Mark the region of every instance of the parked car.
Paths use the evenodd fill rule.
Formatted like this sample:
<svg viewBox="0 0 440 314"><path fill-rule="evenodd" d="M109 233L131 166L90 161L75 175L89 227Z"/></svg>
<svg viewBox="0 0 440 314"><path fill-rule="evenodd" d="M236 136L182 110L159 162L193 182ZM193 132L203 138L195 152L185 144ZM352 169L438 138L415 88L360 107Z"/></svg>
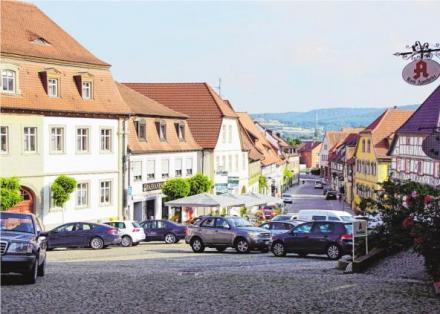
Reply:
<svg viewBox="0 0 440 314"><path fill-rule="evenodd" d="M314 186L315 189L323 189L324 187L324 185L322 181L318 180L316 180Z"/></svg>
<svg viewBox="0 0 440 314"><path fill-rule="evenodd" d="M338 192L334 190L328 190L325 195L325 199L328 200L337 200L338 194Z"/></svg>
<svg viewBox="0 0 440 314"><path fill-rule="evenodd" d="M295 253L305 257L308 254L326 254L330 259L335 260L346 254L350 254L352 250L352 224L348 223L328 221L318 221L300 224L289 232L278 234L272 236L272 243L271 250L276 257L284 256L288 253Z"/></svg>
<svg viewBox="0 0 440 314"><path fill-rule="evenodd" d="M333 210L311 209L306 210L300 210L298 213L298 219L305 221L313 221L317 220L326 221L332 221L351 222L355 220L352 215L346 212L342 211Z"/></svg>
<svg viewBox="0 0 440 314"><path fill-rule="evenodd" d="M284 203L288 203L293 204L293 194L285 193L282 196L282 198Z"/></svg>
<svg viewBox="0 0 440 314"><path fill-rule="evenodd" d="M165 220L147 220L140 223L141 226L144 230L146 236L145 241L165 241L165 243L170 244L176 243L185 238L187 227L183 225L171 221Z"/></svg>
<svg viewBox="0 0 440 314"><path fill-rule="evenodd" d="M126 247L139 245L138 244L146 238L144 230L139 224L138 222L134 221L113 221L109 222L105 222L105 224L113 227L118 229L121 237L121 246Z"/></svg>
<svg viewBox="0 0 440 314"><path fill-rule="evenodd" d="M254 227L246 220L240 217L233 216L219 217L214 217L210 216L204 218L202 222L198 225L188 227L188 234L185 238L185 242L191 245L192 249L195 253L200 253L204 251L205 247L216 248L218 252L223 252L226 248L231 247L235 248L238 253L247 253L251 250L259 250L263 252L268 252L271 235L269 231L258 227Z"/></svg>
<svg viewBox="0 0 440 314"><path fill-rule="evenodd" d="M0 212L0 241L1 263L1 273L21 273L24 277L25 282L31 284L35 283L38 276L45 276L46 248L46 235L38 219L32 214L5 212Z"/></svg>
<svg viewBox="0 0 440 314"><path fill-rule="evenodd" d="M285 221L296 220L298 218L298 214L296 213L289 213L285 214L281 214L276 216L271 219L271 221Z"/></svg>
<svg viewBox="0 0 440 314"><path fill-rule="evenodd" d="M52 250L56 248L68 248L89 247L93 249L102 249L107 247L110 245L117 245L121 243L121 238L119 230L108 225L85 222L72 222L59 226L48 232L47 240L48 242L48 250Z"/></svg>
<svg viewBox="0 0 440 314"><path fill-rule="evenodd" d="M267 220L269 220L276 216L275 208L278 208L275 206L264 206L264 207L260 209L263 211L264 217Z"/></svg>
<svg viewBox="0 0 440 314"><path fill-rule="evenodd" d="M287 232L292 229L296 226L302 223L304 223L304 221L293 220L291 221L274 221L266 222L260 225L259 227L270 231L271 235Z"/></svg>

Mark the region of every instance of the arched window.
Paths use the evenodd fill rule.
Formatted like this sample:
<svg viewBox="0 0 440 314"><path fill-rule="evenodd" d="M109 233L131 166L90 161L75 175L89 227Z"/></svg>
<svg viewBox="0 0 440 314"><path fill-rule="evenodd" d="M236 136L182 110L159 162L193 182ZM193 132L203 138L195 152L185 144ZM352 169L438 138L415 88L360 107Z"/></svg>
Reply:
<svg viewBox="0 0 440 314"><path fill-rule="evenodd" d="M365 152L365 139L363 139L362 142L362 152Z"/></svg>
<svg viewBox="0 0 440 314"><path fill-rule="evenodd" d="M367 142L367 152L370 153L371 151L371 142L369 139Z"/></svg>
<svg viewBox="0 0 440 314"><path fill-rule="evenodd" d="M1 80L2 86L2 90L3 92L14 93L16 92L16 72L11 70L2 70L2 74L1 72L2 78L2 82Z"/></svg>

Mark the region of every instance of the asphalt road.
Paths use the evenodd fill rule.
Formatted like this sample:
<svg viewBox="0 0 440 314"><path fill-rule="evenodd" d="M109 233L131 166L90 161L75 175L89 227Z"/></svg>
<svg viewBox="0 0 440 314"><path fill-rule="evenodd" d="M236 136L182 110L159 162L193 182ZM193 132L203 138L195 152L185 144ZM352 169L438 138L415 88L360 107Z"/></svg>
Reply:
<svg viewBox="0 0 440 314"><path fill-rule="evenodd" d="M335 262L327 260L324 256L311 256L300 258L293 254L284 258L277 258L270 254L255 253L240 255L230 248L223 254L210 249L204 254L194 254L185 243L167 245L160 243L144 243L136 247L126 248L116 247L95 251L89 249L59 250L48 253L47 274L34 285L23 285L19 276L13 275L2 276L1 297L1 313L111 313L115 312L134 313L324 313L433 313L440 308L440 299L433 296L431 286L423 280L407 278L401 275L390 276L390 271L382 269L365 274L355 274L345 275L335 269ZM400 269L394 263L389 268Z"/></svg>

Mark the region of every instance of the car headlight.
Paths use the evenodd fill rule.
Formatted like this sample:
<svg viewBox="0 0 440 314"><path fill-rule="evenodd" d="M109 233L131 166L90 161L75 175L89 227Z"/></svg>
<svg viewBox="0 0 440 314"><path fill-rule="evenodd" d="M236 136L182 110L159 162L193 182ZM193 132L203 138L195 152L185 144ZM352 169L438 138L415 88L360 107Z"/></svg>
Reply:
<svg viewBox="0 0 440 314"><path fill-rule="evenodd" d="M258 238L260 234L259 232L249 232L249 236L252 238Z"/></svg>
<svg viewBox="0 0 440 314"><path fill-rule="evenodd" d="M9 253L22 254L29 254L33 252L33 246L31 243L21 242L13 242L9 244L8 251Z"/></svg>

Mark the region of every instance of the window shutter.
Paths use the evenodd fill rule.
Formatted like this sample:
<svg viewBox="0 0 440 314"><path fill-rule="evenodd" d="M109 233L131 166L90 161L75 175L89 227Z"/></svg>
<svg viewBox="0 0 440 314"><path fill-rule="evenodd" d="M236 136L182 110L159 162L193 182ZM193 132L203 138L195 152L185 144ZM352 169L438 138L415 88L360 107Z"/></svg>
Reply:
<svg viewBox="0 0 440 314"><path fill-rule="evenodd" d="M147 163L147 172L148 174L155 173L155 161L153 160L148 160Z"/></svg>
<svg viewBox="0 0 440 314"><path fill-rule="evenodd" d="M47 72L45 71L41 71L40 73L39 71L39 76L44 89L46 94L48 94L48 84L47 77L48 79Z"/></svg>
<svg viewBox="0 0 440 314"><path fill-rule="evenodd" d="M73 77L77 88L79 93L81 97L83 96L82 93L82 82L81 75L76 75Z"/></svg>

